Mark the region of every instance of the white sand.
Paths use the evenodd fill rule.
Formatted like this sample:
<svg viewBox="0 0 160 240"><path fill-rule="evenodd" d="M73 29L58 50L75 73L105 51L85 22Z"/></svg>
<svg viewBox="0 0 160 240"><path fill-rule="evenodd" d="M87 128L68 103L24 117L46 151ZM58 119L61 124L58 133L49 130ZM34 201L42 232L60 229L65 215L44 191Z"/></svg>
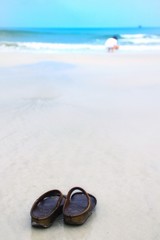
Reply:
<svg viewBox="0 0 160 240"><path fill-rule="evenodd" d="M2 240L49 240L54 239L69 240L73 239L80 240L101 239L106 240L160 240L160 66L160 53L116 54L72 54L50 55L19 53L0 53L0 175L1 179L0 184L0 234ZM95 212L82 227L69 227L64 225L61 219L55 222L52 227L46 230L33 229L30 225L30 209L34 201L43 193L52 189L60 189L65 195L72 186L80 186L97 197L98 204Z"/></svg>

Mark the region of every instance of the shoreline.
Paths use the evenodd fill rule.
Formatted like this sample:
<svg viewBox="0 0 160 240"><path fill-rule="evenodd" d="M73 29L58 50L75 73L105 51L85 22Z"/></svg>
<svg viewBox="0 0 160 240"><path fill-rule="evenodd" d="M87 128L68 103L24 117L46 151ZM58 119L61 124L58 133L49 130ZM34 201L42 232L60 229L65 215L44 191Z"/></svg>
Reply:
<svg viewBox="0 0 160 240"><path fill-rule="evenodd" d="M39 60L48 61L61 61L75 63L82 63L82 58L85 63L90 61L95 62L98 64L101 64L101 62L97 61L97 58L102 58L99 60L104 60L110 58L110 59L115 58L128 57L128 58L132 57L137 58L137 56L143 57L144 56L159 57L160 53L160 51L147 51L123 52L117 51L113 53L104 52L100 53L96 52L96 53L92 52L90 53L86 52L78 53L63 53L48 53L32 52L34 53L28 52L9 52L5 51L7 52L1 52L0 57L0 67L9 66L15 66L21 64L30 64L38 62Z"/></svg>

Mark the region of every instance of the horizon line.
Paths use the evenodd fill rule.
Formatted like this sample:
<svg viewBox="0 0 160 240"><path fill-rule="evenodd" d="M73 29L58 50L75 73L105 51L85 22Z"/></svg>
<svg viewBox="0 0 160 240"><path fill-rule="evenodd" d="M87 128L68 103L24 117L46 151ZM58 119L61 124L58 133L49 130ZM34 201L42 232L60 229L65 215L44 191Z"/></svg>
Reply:
<svg viewBox="0 0 160 240"><path fill-rule="evenodd" d="M34 27L26 26L22 27L16 26L9 26L3 27L5 26L0 26L0 29L101 29L120 28L118 29L123 28L139 28L137 29L146 28L159 28L160 26L148 26L138 25L136 26L116 26L100 27L46 27L40 26L42 27Z"/></svg>

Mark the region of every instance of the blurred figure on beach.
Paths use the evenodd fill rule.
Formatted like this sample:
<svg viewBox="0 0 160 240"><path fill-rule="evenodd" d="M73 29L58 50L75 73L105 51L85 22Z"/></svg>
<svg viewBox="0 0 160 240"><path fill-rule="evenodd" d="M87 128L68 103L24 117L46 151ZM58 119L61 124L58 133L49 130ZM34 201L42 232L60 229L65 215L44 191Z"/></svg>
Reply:
<svg viewBox="0 0 160 240"><path fill-rule="evenodd" d="M112 37L107 39L105 43L105 47L108 51L109 52L113 52L114 50L118 50L119 49L118 42L118 38L115 36Z"/></svg>

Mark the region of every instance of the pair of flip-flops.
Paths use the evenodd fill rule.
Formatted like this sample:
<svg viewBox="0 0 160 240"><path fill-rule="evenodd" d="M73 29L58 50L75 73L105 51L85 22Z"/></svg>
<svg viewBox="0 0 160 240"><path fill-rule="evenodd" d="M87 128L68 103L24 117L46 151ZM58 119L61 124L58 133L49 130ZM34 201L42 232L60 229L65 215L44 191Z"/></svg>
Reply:
<svg viewBox="0 0 160 240"><path fill-rule="evenodd" d="M32 226L37 227L42 227L46 228L50 226L51 226L54 221L59 215L63 213L64 222L67 224L74 225L80 225L84 223L91 214L97 203L97 202L96 198L92 195L88 193L83 189L79 187L74 187L68 192L67 196L63 195L59 190L52 190L45 193L38 198L33 205L31 209L30 216L31 214L31 222Z"/></svg>

